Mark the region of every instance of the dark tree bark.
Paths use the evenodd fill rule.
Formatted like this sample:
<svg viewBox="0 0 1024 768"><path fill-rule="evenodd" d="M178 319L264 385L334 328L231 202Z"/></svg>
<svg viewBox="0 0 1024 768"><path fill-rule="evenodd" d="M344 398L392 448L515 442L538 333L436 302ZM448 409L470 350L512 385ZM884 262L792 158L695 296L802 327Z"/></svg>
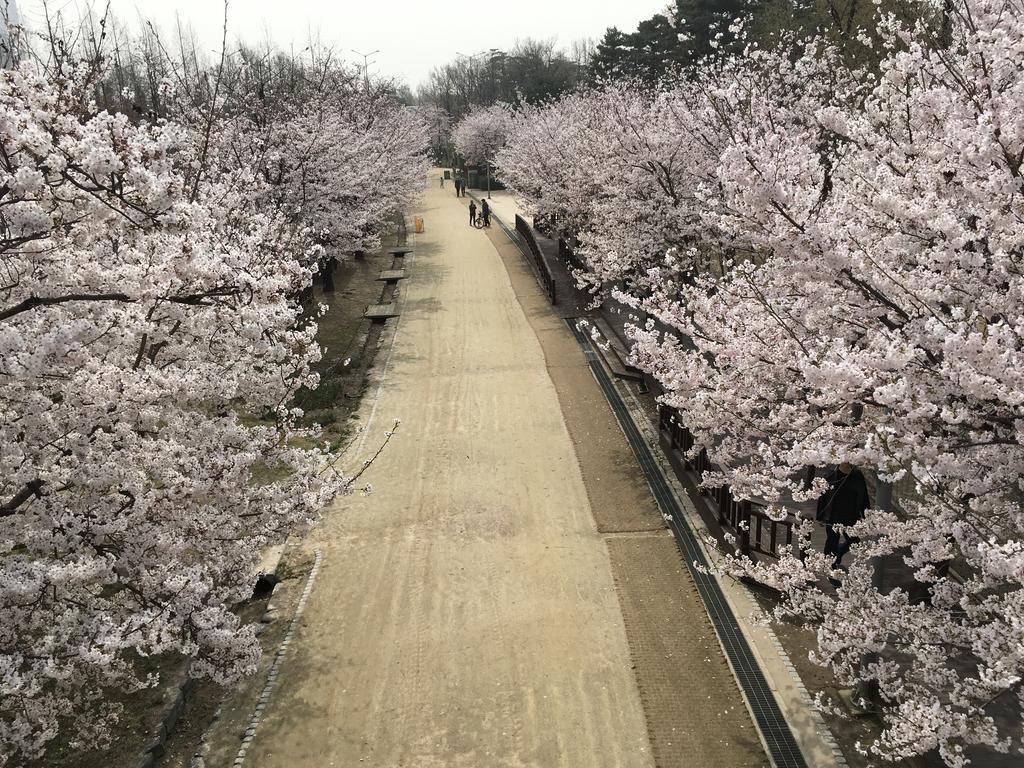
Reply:
<svg viewBox="0 0 1024 768"><path fill-rule="evenodd" d="M334 271L336 267L336 259L333 257L329 257L326 261L324 268L323 281L323 291L326 293L332 293L335 291L334 276Z"/></svg>

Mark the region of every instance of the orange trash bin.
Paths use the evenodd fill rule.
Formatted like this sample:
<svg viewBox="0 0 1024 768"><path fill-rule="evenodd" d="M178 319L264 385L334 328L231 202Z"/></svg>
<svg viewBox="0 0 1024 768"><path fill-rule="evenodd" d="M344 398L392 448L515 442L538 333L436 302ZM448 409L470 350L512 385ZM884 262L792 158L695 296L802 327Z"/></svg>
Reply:
<svg viewBox="0 0 1024 768"><path fill-rule="evenodd" d="M422 217L417 216L414 220L415 224L415 233L424 233L424 221Z"/></svg>

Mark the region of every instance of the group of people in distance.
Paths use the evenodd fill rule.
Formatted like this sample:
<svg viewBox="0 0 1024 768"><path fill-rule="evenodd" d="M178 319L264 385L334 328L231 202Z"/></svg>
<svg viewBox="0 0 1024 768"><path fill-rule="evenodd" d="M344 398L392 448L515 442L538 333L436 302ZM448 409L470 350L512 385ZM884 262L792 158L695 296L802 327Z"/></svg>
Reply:
<svg viewBox="0 0 1024 768"><path fill-rule="evenodd" d="M487 200L483 200L478 211L484 227L490 227L490 206ZM455 189L456 197L466 197L466 190L465 181L461 176L456 176L453 181ZM478 208L474 199L469 203L470 221L470 226L476 225L477 220L477 215ZM445 184L445 176L443 172L440 179L440 185L442 189Z"/></svg>
<svg viewBox="0 0 1024 768"><path fill-rule="evenodd" d="M462 177L456 176L453 181L457 198L458 197L465 197L465 181ZM445 177L442 172L440 183L441 188L443 188L445 184Z"/></svg>

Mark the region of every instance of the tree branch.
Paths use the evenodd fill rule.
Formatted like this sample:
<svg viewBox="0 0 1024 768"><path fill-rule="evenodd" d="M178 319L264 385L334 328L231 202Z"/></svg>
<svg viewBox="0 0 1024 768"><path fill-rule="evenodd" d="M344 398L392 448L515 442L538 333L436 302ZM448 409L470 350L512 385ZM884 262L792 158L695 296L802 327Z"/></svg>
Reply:
<svg viewBox="0 0 1024 768"><path fill-rule="evenodd" d="M22 504L32 497L40 498L42 494L43 481L39 480L34 480L29 482L16 494L7 502L0 507L0 517L5 517L13 515Z"/></svg>
<svg viewBox="0 0 1024 768"><path fill-rule="evenodd" d="M101 294L68 294L63 296L49 297L43 297L31 296L23 301L4 310L0 311L0 320L4 320L40 306L57 305L77 301L106 301L124 303L137 303L139 300L122 293L103 293ZM164 297L163 300L173 303L197 306L210 306L214 298L227 298L239 295L239 289L232 286L222 286L203 293Z"/></svg>

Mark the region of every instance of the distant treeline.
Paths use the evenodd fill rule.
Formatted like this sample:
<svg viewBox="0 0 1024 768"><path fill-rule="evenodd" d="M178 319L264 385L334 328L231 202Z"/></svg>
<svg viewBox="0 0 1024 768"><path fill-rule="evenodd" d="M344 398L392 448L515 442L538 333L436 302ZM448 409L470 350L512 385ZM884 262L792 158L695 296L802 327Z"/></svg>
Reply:
<svg viewBox="0 0 1024 768"><path fill-rule="evenodd" d="M573 42L568 48L559 48L555 41L529 38L520 41L509 51L493 49L470 56L461 56L433 70L427 82L418 88L416 102L442 108L455 124L475 105L485 106L497 102L536 104L573 90L579 85L611 80L626 80L652 85L686 76L688 68L709 57L732 55L737 44L737 19L746 27L744 39L772 49L782 37L821 35L838 42L849 57L871 65L879 50L863 40L875 37L868 23L875 10L875 0L676 0L668 10L641 22L633 33L610 27L600 41L585 39ZM905 20L931 15L941 19L943 5L933 0L881 0L881 8Z"/></svg>

